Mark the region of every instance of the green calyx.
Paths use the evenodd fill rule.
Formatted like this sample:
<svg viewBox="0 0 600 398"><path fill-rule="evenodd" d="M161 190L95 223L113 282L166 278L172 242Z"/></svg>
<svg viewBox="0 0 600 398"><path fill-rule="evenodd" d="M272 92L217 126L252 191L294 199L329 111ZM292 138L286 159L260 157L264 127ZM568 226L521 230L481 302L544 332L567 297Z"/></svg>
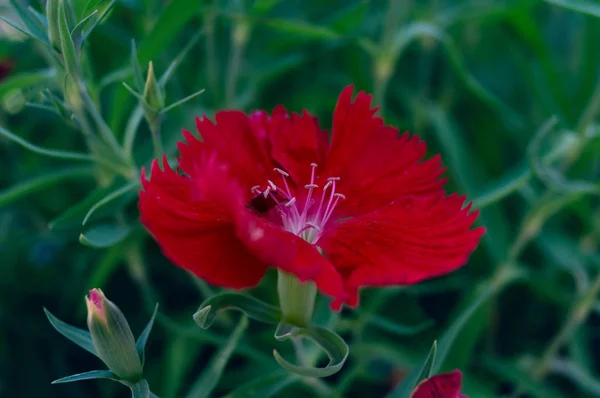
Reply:
<svg viewBox="0 0 600 398"><path fill-rule="evenodd" d="M282 320L287 323L300 327L305 327L311 322L317 292L316 285L311 281L302 282L294 275L278 270L278 281L277 285L282 316Z"/></svg>

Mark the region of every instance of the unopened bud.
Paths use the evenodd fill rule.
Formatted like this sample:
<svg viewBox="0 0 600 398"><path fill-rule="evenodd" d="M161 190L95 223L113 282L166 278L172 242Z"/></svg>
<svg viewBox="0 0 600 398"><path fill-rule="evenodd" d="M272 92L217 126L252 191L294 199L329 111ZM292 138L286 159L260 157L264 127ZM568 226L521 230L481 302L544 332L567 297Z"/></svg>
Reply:
<svg viewBox="0 0 600 398"><path fill-rule="evenodd" d="M147 104L155 110L160 110L164 108L164 98L163 91L158 82L155 75L153 68L153 64L151 61L149 64L147 77L143 93L143 97Z"/></svg>
<svg viewBox="0 0 600 398"><path fill-rule="evenodd" d="M129 381L138 381L142 375L142 368L141 361L136 348L136 343L125 316L115 304L106 298L103 292L99 289L92 289L86 299L88 314L87 321L93 344L98 355L111 371L120 378Z"/></svg>

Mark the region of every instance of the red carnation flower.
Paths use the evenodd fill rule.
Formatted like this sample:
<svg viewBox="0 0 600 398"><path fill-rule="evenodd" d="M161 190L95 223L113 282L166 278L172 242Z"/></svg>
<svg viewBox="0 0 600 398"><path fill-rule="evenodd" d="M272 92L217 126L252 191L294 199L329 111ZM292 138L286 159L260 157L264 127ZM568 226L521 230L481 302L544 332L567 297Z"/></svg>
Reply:
<svg viewBox="0 0 600 398"><path fill-rule="evenodd" d="M479 212L470 212L464 196L445 195L443 169L439 155L425 161L426 144L417 137L406 133L399 137L395 128L386 126L371 105L372 97L361 91L352 102L353 86L341 92L334 114L331 141L312 116L305 112L291 115L279 105L270 116L262 110L248 115L238 111L217 111L214 123L205 118L195 120L203 142L184 129L185 143L179 143L180 157L175 171L164 161L164 171L156 159L152 165L150 181L142 172L143 190L140 194L141 219L171 261L213 284L238 289L256 285L270 266L295 275L300 281L313 280L321 292L334 298L331 308L339 309L342 303L357 306L359 287L410 284L448 273L463 265L478 243L484 228L470 229Z"/></svg>
<svg viewBox="0 0 600 398"><path fill-rule="evenodd" d="M466 396L460 393L462 380L462 376L460 370L455 370L451 372L443 374L439 374L422 381L411 394L410 398L467 398Z"/></svg>

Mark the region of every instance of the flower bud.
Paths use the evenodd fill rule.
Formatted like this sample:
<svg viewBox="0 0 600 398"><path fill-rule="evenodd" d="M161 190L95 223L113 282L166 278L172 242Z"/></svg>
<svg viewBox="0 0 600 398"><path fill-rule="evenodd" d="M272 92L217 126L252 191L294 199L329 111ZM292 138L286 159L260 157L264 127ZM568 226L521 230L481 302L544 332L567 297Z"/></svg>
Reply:
<svg viewBox="0 0 600 398"><path fill-rule="evenodd" d="M135 340L125 317L116 305L105 297L104 293L99 289L92 289L86 299L88 314L87 321L93 344L98 355L111 371L121 379L134 382L140 379L142 375L142 367L140 358L137 352Z"/></svg>
<svg viewBox="0 0 600 398"><path fill-rule="evenodd" d="M453 372L435 375L422 381L416 386L415 390L411 393L410 398L426 398L430 397L451 398L467 398L465 395L461 394L462 374L459 370L454 370Z"/></svg>
<svg viewBox="0 0 600 398"><path fill-rule="evenodd" d="M153 63L149 62L148 72L143 94L143 97L147 104L156 111L162 110L165 104L163 90L160 86L156 78L153 67Z"/></svg>

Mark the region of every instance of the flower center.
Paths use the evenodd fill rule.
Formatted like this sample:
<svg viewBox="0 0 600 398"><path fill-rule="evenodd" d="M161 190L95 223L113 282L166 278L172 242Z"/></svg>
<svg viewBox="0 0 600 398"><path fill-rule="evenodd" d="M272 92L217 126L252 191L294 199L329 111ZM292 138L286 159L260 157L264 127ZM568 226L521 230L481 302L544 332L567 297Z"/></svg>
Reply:
<svg viewBox="0 0 600 398"><path fill-rule="evenodd" d="M337 177L330 177L322 188L320 198L318 194L319 187L315 182L315 172L318 164L311 163L311 175L309 184L303 185L307 192L305 200L301 204L293 194L288 183L289 174L283 170L278 168L273 169L281 176L282 184L280 187L270 180L263 191L260 186L251 187L251 191L255 196L249 201L249 206L260 213L265 213L271 209L276 208L281 217L282 228L293 233L311 243L315 243L319 238L324 227L332 215L340 199L345 199L344 195L336 191L336 186L341 178Z"/></svg>

